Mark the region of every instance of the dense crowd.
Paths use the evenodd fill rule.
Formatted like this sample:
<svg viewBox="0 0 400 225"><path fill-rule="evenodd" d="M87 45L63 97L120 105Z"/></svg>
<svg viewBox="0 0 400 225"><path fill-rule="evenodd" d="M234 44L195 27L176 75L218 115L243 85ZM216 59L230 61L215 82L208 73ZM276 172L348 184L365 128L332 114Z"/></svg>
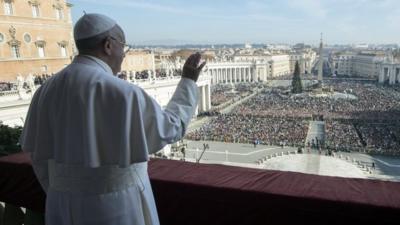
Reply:
<svg viewBox="0 0 400 225"><path fill-rule="evenodd" d="M316 115L326 120L325 131L325 147L338 150L344 150L365 148L383 152L400 153L400 87L394 86L381 86L368 82L358 82L326 81L325 86L343 94L348 98L317 97L308 93L292 95L288 89L281 88L265 89L260 93L243 103L235 107L230 114L220 114L218 107L226 103L235 101L253 92L255 88L261 88L260 84L255 83L228 85L218 85L212 86L211 103L213 107L212 111L202 113L198 116L215 116L211 121L195 131L188 134L187 138L194 140L206 140L245 143L253 143L256 139L260 144L279 145L285 144L287 145L304 146L308 128L308 121ZM17 84L9 82L0 82L0 91L17 90ZM50 78L50 74L33 75L35 85L40 85ZM132 80L134 75L136 79L147 79L151 76L147 70L129 75ZM165 72L156 71L155 76L158 78L167 76ZM181 73L179 71L174 71L173 75ZM23 88L27 88L26 81Z"/></svg>
<svg viewBox="0 0 400 225"><path fill-rule="evenodd" d="M277 145L281 145L300 146L304 144L304 140L307 134L308 122L306 121L293 120L264 117L259 117L251 115L229 114L221 114L208 123L204 125L200 128L188 134L186 138L194 140L204 140L230 142L247 143L253 143L257 139L259 144Z"/></svg>
<svg viewBox="0 0 400 225"><path fill-rule="evenodd" d="M52 76L55 74L43 74L41 75L33 75L34 79L34 84L37 85L41 85Z"/></svg>
<svg viewBox="0 0 400 225"><path fill-rule="evenodd" d="M353 122L327 121L326 126L326 143L328 148L339 150L356 150L362 148L364 148L378 152L400 153L400 128L398 123L371 123L359 121L357 122Z"/></svg>
<svg viewBox="0 0 400 225"><path fill-rule="evenodd" d="M400 128L395 124L360 124L355 126L360 133L361 138L364 142L367 148L374 149L378 151L387 150L393 151L400 152Z"/></svg>
<svg viewBox="0 0 400 225"><path fill-rule="evenodd" d="M16 84L14 84L10 82L0 82L0 92L13 90L13 89L15 85Z"/></svg>
<svg viewBox="0 0 400 225"><path fill-rule="evenodd" d="M175 69L168 73L163 70L155 70L154 74L154 76L152 71L148 70L139 71L133 72L121 71L117 76L122 79L127 80L129 77L129 80L146 80L152 78L165 78L169 76L167 75L174 76L181 76L182 69Z"/></svg>
<svg viewBox="0 0 400 225"><path fill-rule="evenodd" d="M336 121L330 120L331 121L326 121L325 126L325 141L326 147L338 150L356 149L363 146L355 128L353 124L349 123L341 123L340 121Z"/></svg>
<svg viewBox="0 0 400 225"><path fill-rule="evenodd" d="M291 72L290 74L281 75L281 76L270 77L267 79L272 80L291 80L293 79L293 75ZM301 74L301 79L304 80L313 80L317 79L317 75L315 74L310 73L306 74Z"/></svg>
<svg viewBox="0 0 400 225"><path fill-rule="evenodd" d="M0 92L16 90L18 89L18 82L17 80L14 82L0 82ZM33 81L35 85L41 85L53 75L55 74L33 74L32 77L33 77ZM28 75L24 77L22 76L21 76L23 84L22 85L23 88L28 89L29 89L29 86L27 81L25 80Z"/></svg>
<svg viewBox="0 0 400 225"><path fill-rule="evenodd" d="M221 84L213 85L211 89L211 105L213 106L217 106L221 105L225 103L231 102L241 97L244 97L248 95L253 92L255 88L260 88L260 85L256 83L242 83L238 84Z"/></svg>
<svg viewBox="0 0 400 225"><path fill-rule="evenodd" d="M233 100L236 95L234 87L229 85L213 85L211 89L211 105L213 106L217 106L227 102Z"/></svg>
<svg viewBox="0 0 400 225"><path fill-rule="evenodd" d="M286 92L276 89L265 92L258 95L236 108L235 111L241 114L252 114L256 113L259 116L268 116L309 118L314 114L320 114L329 119L365 119L372 120L392 119L396 114L398 117L400 110L400 92L391 88L376 86L371 84L349 83L340 82L330 84L334 90L348 94L349 99L343 98L331 98L311 96L306 93L299 95L291 95ZM351 99L351 95L356 97L359 99Z"/></svg>
<svg viewBox="0 0 400 225"><path fill-rule="evenodd" d="M252 143L258 139L261 144L269 144L280 145L283 141L290 145L304 145L307 133L308 121L316 115L326 120L325 131L325 147L338 150L352 150L365 149L377 151L400 153L400 129L398 125L400 116L400 88L396 87L379 86L370 82L353 82L332 81L324 83L327 87L341 93L340 98L315 96L309 93L305 93L298 95L292 95L289 90L275 88L266 90L234 108L231 114L220 115L199 129L187 135L188 139L199 140L207 140L231 142Z"/></svg>

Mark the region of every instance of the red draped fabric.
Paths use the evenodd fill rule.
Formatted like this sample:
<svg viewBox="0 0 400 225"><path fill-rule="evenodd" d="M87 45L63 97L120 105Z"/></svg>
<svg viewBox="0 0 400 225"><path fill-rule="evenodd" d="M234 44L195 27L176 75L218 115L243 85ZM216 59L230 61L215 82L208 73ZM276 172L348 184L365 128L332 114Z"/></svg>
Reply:
<svg viewBox="0 0 400 225"><path fill-rule="evenodd" d="M299 173L263 170L216 165L196 164L192 163L157 159L149 162L149 172L160 218L161 224L180 225L199 224L203 225L216 224L321 224L399 224L400 218L400 183L375 180L332 177L313 175ZM6 202L43 212L45 196L33 173L28 155L23 153L0 158L0 201Z"/></svg>
<svg viewBox="0 0 400 225"><path fill-rule="evenodd" d="M0 201L10 203L15 205L24 207L29 208L35 211L44 211L45 203L45 194L35 176L32 168L30 159L29 154L25 153L19 153L17 154L11 155L0 158Z"/></svg>

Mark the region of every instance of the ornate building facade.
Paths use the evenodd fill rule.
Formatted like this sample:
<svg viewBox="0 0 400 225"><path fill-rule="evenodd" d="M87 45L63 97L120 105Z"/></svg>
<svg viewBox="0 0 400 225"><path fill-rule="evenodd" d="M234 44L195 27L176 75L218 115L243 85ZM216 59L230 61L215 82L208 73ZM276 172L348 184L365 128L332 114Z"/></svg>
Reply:
<svg viewBox="0 0 400 225"><path fill-rule="evenodd" d="M296 60L301 61L302 69L302 73L309 72L315 60L315 53L309 55L308 53L295 58L290 54L272 55L237 55L233 57L233 60L229 61L209 61L206 67L207 69L205 73L211 76L211 84L226 83L257 82L266 82L270 78L293 74L291 66L293 66L294 71L294 64Z"/></svg>
<svg viewBox="0 0 400 225"><path fill-rule="evenodd" d="M316 56L316 52L310 49L300 51L291 53L290 56L290 74L293 74L294 72L296 62L298 62L299 63L300 71L303 74L307 74L311 73L312 67L317 58Z"/></svg>
<svg viewBox="0 0 400 225"><path fill-rule="evenodd" d="M154 71L155 71L156 67L155 57L153 52L149 50L130 50L130 51L126 53L125 57L121 66L121 70L126 72L129 73L140 72L145 70Z"/></svg>
<svg viewBox="0 0 400 225"><path fill-rule="evenodd" d="M340 52L332 54L330 58L331 65L333 66L333 74L338 75L346 75L363 77L368 78L378 78L380 71L380 65L385 57L385 53L380 51L364 51L362 52Z"/></svg>
<svg viewBox="0 0 400 225"><path fill-rule="evenodd" d="M70 63L75 51L72 31L71 8L73 6L64 0L0 0L0 81L15 81L18 74L25 77L29 74L34 74L38 75L56 73Z"/></svg>
<svg viewBox="0 0 400 225"><path fill-rule="evenodd" d="M387 55L380 65L380 70L378 82L383 84L396 85L400 84L400 58L399 56L395 57L391 54L387 54Z"/></svg>

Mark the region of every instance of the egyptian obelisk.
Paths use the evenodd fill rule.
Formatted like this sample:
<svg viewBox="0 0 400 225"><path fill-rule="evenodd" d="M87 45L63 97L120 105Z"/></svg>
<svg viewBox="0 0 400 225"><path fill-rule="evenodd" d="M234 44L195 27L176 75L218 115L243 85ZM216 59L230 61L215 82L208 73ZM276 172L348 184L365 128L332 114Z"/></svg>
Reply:
<svg viewBox="0 0 400 225"><path fill-rule="evenodd" d="M318 82L318 87L321 88L322 88L323 82L323 45L322 34L321 32L321 37L319 49L319 53L318 70L318 78L317 76Z"/></svg>

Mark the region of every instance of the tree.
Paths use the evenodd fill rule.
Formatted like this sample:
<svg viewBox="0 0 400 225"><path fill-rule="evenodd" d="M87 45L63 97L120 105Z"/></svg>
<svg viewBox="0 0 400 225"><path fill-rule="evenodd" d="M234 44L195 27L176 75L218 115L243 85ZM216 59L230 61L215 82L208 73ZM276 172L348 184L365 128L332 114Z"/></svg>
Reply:
<svg viewBox="0 0 400 225"><path fill-rule="evenodd" d="M8 155L11 154L16 153L21 151L21 148L19 143L19 139L22 131L22 127L17 127L13 128L6 125L0 124L0 156Z"/></svg>
<svg viewBox="0 0 400 225"><path fill-rule="evenodd" d="M292 93L301 93L303 90L302 84L300 76L300 69L298 61L296 61L295 68L292 81Z"/></svg>

